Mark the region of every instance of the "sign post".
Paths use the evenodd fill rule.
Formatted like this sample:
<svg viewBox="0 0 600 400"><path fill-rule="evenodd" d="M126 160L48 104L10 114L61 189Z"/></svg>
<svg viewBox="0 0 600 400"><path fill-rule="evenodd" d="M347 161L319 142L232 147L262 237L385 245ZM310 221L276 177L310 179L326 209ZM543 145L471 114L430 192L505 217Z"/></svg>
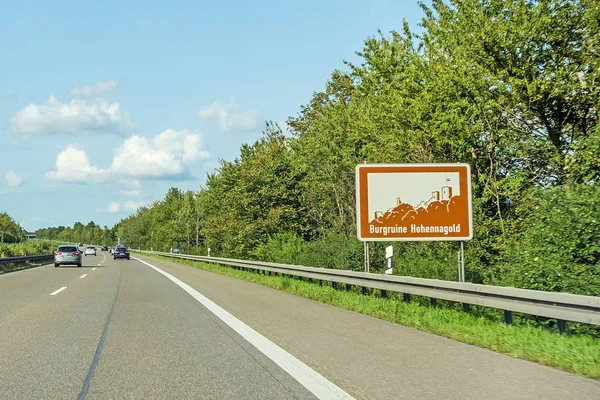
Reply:
<svg viewBox="0 0 600 400"><path fill-rule="evenodd" d="M367 273L371 272L369 270L369 246L367 241L364 241L364 271Z"/></svg>
<svg viewBox="0 0 600 400"><path fill-rule="evenodd" d="M356 166L357 238L362 241L460 241L459 268L459 280L464 282L464 242L473 238L472 215L471 178L470 165L461 163L448 163L444 164L360 164Z"/></svg>

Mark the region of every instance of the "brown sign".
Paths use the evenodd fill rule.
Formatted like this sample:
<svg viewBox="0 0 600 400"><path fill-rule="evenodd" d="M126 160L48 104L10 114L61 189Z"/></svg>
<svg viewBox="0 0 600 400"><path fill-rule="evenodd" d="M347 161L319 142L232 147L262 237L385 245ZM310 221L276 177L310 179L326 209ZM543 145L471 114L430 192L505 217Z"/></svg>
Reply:
<svg viewBox="0 0 600 400"><path fill-rule="evenodd" d="M464 241L472 238L472 214L470 166L466 164L361 164L356 167L357 227L358 239L364 241Z"/></svg>

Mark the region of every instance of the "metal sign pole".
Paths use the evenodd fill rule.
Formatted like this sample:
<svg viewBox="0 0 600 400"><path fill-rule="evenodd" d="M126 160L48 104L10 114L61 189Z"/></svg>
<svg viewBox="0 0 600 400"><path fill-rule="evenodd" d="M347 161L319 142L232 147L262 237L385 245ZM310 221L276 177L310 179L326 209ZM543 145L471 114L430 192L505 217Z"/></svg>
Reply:
<svg viewBox="0 0 600 400"><path fill-rule="evenodd" d="M458 282L462 282L461 277L461 254L460 245L459 243L457 254L457 274Z"/></svg>
<svg viewBox="0 0 600 400"><path fill-rule="evenodd" d="M365 249L365 272L369 273L370 271L370 257L369 242L364 241Z"/></svg>
<svg viewBox="0 0 600 400"><path fill-rule="evenodd" d="M462 282L465 282L465 272L464 253L464 241L461 241L460 243L461 255L461 274Z"/></svg>

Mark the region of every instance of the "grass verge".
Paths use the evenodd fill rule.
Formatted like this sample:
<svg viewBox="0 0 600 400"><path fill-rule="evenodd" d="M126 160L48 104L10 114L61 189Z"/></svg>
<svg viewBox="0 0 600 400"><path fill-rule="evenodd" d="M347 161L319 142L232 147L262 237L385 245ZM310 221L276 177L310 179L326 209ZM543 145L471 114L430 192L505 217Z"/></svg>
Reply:
<svg viewBox="0 0 600 400"><path fill-rule="evenodd" d="M484 316L448 308L425 306L415 302L404 302L397 298L392 297L385 299L375 295L362 295L357 289L349 291L335 289L324 282L323 286L303 280L285 277L264 275L214 264L154 256L154 257L190 266L207 271L249 281L309 299L332 305L449 338L458 341L488 349L594 379L600 380L600 340L591 336L583 335L559 335L541 327L522 325L507 325Z"/></svg>
<svg viewBox="0 0 600 400"><path fill-rule="evenodd" d="M56 250L56 246L60 243L55 241L35 240L30 240L25 242L10 244L4 243L0 243L0 258L19 257L31 255L51 254ZM51 259L41 261L13 264L0 264L0 274L26 269L50 263Z"/></svg>

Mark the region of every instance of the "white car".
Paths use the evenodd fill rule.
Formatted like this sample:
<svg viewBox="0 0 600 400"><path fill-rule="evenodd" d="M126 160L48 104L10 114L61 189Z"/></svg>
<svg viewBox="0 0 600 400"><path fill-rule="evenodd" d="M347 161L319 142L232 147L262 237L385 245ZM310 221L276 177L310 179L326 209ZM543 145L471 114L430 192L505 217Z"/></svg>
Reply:
<svg viewBox="0 0 600 400"><path fill-rule="evenodd" d="M89 255L93 255L96 256L96 247L92 246L87 246L84 253L85 256Z"/></svg>

